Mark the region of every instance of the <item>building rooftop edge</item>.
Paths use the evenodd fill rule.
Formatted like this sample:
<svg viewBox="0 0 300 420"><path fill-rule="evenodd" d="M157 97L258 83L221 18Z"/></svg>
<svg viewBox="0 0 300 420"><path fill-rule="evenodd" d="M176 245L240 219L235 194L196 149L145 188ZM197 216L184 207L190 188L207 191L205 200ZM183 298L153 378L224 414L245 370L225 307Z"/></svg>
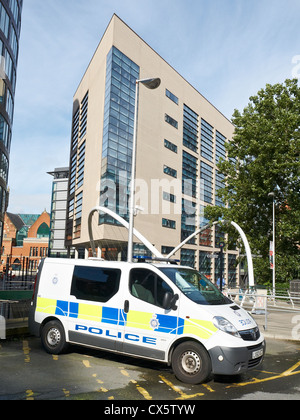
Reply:
<svg viewBox="0 0 300 420"><path fill-rule="evenodd" d="M100 41L97 46L93 55L79 83L73 96L74 97L92 61L108 29L112 23L114 19L115 18L116 18L120 21L141 40L145 44L157 55L170 67L188 84L206 101L219 113L231 124L233 125L231 120L228 118L215 106L203 95L184 77L169 63L156 51L138 34L123 20L115 13L114 13L102 36Z"/></svg>

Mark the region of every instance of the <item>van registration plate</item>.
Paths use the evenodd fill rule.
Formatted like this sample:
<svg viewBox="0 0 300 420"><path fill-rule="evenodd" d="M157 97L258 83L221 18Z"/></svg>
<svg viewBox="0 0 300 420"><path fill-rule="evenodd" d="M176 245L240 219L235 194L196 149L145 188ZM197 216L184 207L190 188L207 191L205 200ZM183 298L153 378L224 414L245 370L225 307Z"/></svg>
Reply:
<svg viewBox="0 0 300 420"><path fill-rule="evenodd" d="M252 359L256 359L263 356L263 349L262 349L252 352Z"/></svg>

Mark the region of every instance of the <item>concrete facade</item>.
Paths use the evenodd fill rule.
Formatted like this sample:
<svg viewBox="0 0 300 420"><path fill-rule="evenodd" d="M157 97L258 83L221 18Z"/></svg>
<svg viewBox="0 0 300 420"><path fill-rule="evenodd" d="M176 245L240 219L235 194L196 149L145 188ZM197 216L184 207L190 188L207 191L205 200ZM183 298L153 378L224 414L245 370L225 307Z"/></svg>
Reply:
<svg viewBox="0 0 300 420"><path fill-rule="evenodd" d="M136 205L144 209L135 217L135 226L161 253L166 254L199 227L205 224L203 214L204 206L218 204L216 193L222 182L217 165L219 157L226 157L224 143L232 139L234 128L230 121L207 100L155 51L118 17L114 15L76 91L73 101L73 117L70 156L70 175L67 214L66 244L84 250L87 257L89 248L88 217L91 209L101 204L107 206L128 220L128 191L131 174L130 168L133 127L134 91L135 79L158 77L162 80L160 87L151 91L141 85L139 94L138 117L136 181ZM220 251L218 230L213 229L206 232L179 251L175 257L194 266L215 281L218 275L217 260L211 257ZM124 258L127 238L126 229L113 225L110 219L95 214L92 223L95 241L103 257ZM225 253L225 281L236 283L238 274L235 268L236 249Z"/></svg>

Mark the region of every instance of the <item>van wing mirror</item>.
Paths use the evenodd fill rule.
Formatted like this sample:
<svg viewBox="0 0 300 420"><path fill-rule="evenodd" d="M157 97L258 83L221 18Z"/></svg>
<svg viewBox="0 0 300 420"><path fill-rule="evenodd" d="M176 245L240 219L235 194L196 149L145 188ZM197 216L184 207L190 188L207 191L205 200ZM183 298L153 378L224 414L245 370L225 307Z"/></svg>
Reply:
<svg viewBox="0 0 300 420"><path fill-rule="evenodd" d="M176 303L179 298L179 295L177 294L174 295L174 294L170 292L166 292L163 299L163 309L168 310L172 309L173 310L177 310L177 306Z"/></svg>

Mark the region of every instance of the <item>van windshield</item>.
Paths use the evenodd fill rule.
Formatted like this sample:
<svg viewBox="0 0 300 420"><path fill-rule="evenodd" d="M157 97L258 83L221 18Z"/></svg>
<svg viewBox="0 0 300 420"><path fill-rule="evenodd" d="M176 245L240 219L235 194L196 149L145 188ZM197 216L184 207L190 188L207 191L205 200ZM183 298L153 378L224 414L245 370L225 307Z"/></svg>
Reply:
<svg viewBox="0 0 300 420"><path fill-rule="evenodd" d="M230 304L233 302L223 295L220 290L207 279L195 270L186 268L165 267L161 268L159 268L189 299L198 304L205 305L221 305Z"/></svg>

